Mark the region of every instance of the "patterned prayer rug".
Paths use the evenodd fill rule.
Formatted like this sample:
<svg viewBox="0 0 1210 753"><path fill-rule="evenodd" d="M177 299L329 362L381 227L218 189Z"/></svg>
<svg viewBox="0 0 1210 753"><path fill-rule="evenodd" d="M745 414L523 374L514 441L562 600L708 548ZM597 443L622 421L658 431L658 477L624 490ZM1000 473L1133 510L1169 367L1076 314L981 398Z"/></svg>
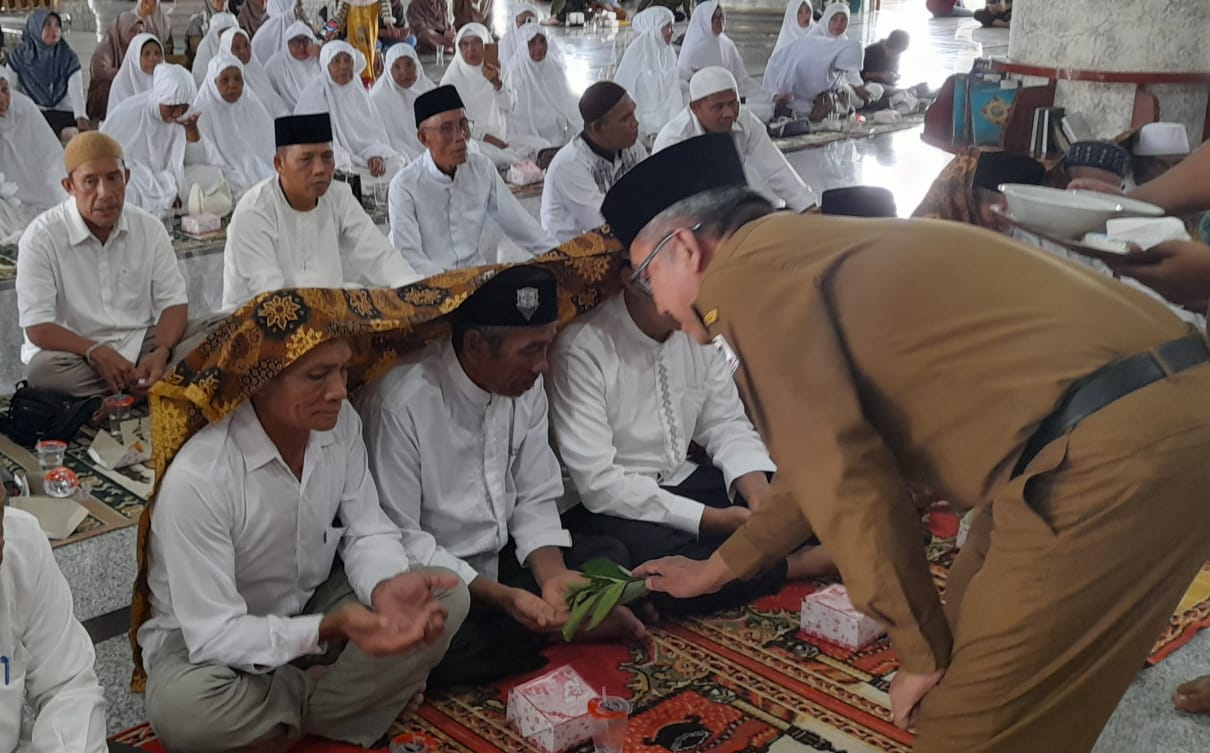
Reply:
<svg viewBox="0 0 1210 753"><path fill-rule="evenodd" d="M115 471L103 467L89 456L88 449L97 431L86 425L69 445L65 457L65 465L74 470L90 493L89 497L80 502L88 511L89 515L68 538L50 541L53 547L66 545L108 532L122 529L136 524L151 492L155 476L150 465L137 465ZM37 459L32 451L17 444L0 433L0 465L12 472L21 471L34 472L39 470ZM7 410L8 396L0 399L0 411ZM147 416L146 407L135 411L135 415Z"/></svg>
<svg viewBox="0 0 1210 753"><path fill-rule="evenodd" d="M801 599L818 586L800 582L740 609L654 628L654 654L614 645L557 645L548 650L549 666L537 673L488 686L432 697L406 725L398 725L391 733L420 732L438 742L441 750L487 753L535 750L505 720L508 691L522 681L563 664L571 664L591 686L630 698L635 707L627 734L626 753L672 753L680 750L707 753L909 753L913 736L891 724L887 691L898 662L885 639L857 652L802 637L797 626ZM1197 629L1210 625L1210 566L1196 581L1148 663L1153 665L1189 640ZM958 520L952 513L938 511L929 515L934 538L927 551L939 587L954 557ZM142 725L119 735L116 740L158 753L163 750L148 727ZM301 753L353 753L358 748L312 739L295 749ZM573 748L571 753L590 753L589 743Z"/></svg>

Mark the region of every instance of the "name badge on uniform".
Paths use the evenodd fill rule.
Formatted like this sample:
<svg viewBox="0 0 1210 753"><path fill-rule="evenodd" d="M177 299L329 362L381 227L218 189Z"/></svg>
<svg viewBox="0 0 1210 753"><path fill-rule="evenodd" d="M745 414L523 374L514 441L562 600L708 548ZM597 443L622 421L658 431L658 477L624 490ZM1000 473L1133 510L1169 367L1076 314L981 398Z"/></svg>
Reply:
<svg viewBox="0 0 1210 753"><path fill-rule="evenodd" d="M728 376L733 376L740 366L740 360L722 334L715 336L711 341L713 345L723 357L727 370Z"/></svg>

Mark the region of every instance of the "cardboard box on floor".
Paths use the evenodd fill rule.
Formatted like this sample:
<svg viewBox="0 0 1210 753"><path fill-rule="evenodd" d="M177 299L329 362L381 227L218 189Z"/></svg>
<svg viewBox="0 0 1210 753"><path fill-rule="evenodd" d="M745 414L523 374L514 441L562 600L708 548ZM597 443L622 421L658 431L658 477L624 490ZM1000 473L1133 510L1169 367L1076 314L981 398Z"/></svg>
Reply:
<svg viewBox="0 0 1210 753"><path fill-rule="evenodd" d="M89 456L97 463L111 470L116 470L150 460L152 455L150 438L151 431L149 418L125 420L121 425L121 442L106 431L98 432L88 450Z"/></svg>
<svg viewBox="0 0 1210 753"><path fill-rule="evenodd" d="M577 744L592 738L593 720L588 711L589 700L600 697L570 665L563 666L516 687L508 694L507 717L527 740L548 753L560 753Z"/></svg>
<svg viewBox="0 0 1210 753"><path fill-rule="evenodd" d="M12 507L26 511L35 516L44 533L51 539L63 539L73 534L82 521L89 515L87 509L72 499L55 498L45 495L43 486L44 472L26 474L31 496L19 496L11 498L8 503Z"/></svg>
<svg viewBox="0 0 1210 753"><path fill-rule="evenodd" d="M881 624L855 609L847 595L847 590L841 585L833 585L805 596L801 605L800 626L805 634L854 651L862 649L886 633Z"/></svg>

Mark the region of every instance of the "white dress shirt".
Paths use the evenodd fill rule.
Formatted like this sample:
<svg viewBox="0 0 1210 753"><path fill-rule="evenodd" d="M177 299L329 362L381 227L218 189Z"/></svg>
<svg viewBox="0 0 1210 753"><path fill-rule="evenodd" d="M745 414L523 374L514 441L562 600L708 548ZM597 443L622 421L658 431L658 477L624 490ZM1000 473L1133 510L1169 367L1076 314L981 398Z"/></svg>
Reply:
<svg viewBox="0 0 1210 753"><path fill-rule="evenodd" d="M561 244L605 223L600 210L605 195L622 176L647 157L647 151L640 142L619 153L616 159L610 160L592 149L580 134L560 149L549 165L543 189L540 214L543 227Z"/></svg>
<svg viewBox="0 0 1210 753"><path fill-rule="evenodd" d="M591 512L657 523L697 534L704 505L662 489L684 482L698 467L686 458L691 439L704 447L723 475L730 493L737 478L751 472L773 472L776 468L760 438L746 416L735 385L720 353L712 347L697 344L682 332L673 332L662 344L641 331L631 317L621 294L573 322L559 335L551 354L548 384L553 437L582 502Z"/></svg>
<svg viewBox="0 0 1210 753"><path fill-rule="evenodd" d="M807 186L769 136L765 124L746 106L741 106L739 116L732 127L732 136L742 161L749 184L772 200L776 204L783 204L795 212L801 212L818 202L812 187ZM687 106L660 131L653 145L653 153L694 137L703 135L705 131L691 109Z"/></svg>
<svg viewBox="0 0 1210 753"><path fill-rule="evenodd" d="M558 244L521 205L509 190L490 159L480 154L468 153L466 162L458 167L453 178L440 171L427 150L396 174L390 183L389 198L390 240L417 271L426 278L452 269L489 264L479 247L486 219L490 216L519 247L532 255L544 254Z"/></svg>
<svg viewBox="0 0 1210 753"><path fill-rule="evenodd" d="M0 569L0 752L17 751L21 734L23 705L35 712L29 738L19 749L33 753L104 753L106 749L105 699L94 669L95 655L90 637L74 616L72 594L54 559L46 537L34 517L23 511L10 508L3 511L4 539L3 565Z"/></svg>
<svg viewBox="0 0 1210 753"><path fill-rule="evenodd" d="M297 616L318 587L328 578L338 552L357 599L368 605L375 585L409 569L398 528L383 514L368 468L360 421L352 406L345 402L334 430L310 432L301 480L294 475L264 431L250 402L244 402L228 417L201 430L186 443L166 472L151 525L149 582L152 616L137 633L152 672L156 653L172 630L181 629L192 663L213 662L251 673L266 673L303 655L322 653L318 632L322 614Z"/></svg>
<svg viewBox="0 0 1210 753"><path fill-rule="evenodd" d="M164 309L188 303L186 286L166 230L158 219L127 203L107 241L103 245L84 223L73 197L41 214L28 226L19 243L16 283L20 326L24 329L42 324L56 324L90 340L108 343L131 363L137 361L147 328L156 325ZM22 350L22 361L28 363L41 350L26 338Z"/></svg>
<svg viewBox="0 0 1210 753"><path fill-rule="evenodd" d="M562 528L556 502L563 492L560 468L549 443L546 396L540 380L518 399L486 393L468 378L448 340L441 340L412 355L380 380L364 388L356 401L365 422L366 445L384 509L404 532L405 544L413 564L439 566L456 571L468 585L478 574L494 580L498 575L498 554L513 537L518 561L522 566L534 550L545 546L570 547L570 535Z"/></svg>
<svg viewBox="0 0 1210 753"><path fill-rule="evenodd" d="M354 197L349 185L335 180L313 210L299 211L291 207L275 175L258 184L243 195L232 214L224 254L223 289L223 311L232 311L260 293L287 288L398 287L415 282L420 276L388 241Z"/></svg>

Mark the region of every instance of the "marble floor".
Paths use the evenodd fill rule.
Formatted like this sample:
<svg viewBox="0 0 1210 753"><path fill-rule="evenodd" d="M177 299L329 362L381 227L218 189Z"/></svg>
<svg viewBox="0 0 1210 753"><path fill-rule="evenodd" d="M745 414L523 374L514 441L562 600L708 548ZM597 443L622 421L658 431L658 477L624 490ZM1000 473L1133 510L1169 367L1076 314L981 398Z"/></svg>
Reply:
<svg viewBox="0 0 1210 753"><path fill-rule="evenodd" d="M130 647L125 633L130 587L134 571L134 528L56 550L56 557L73 587L77 615L86 621L97 647L97 666L109 700L109 729L116 732L143 720L142 700L127 691L130 668ZM873 138L845 140L788 155L792 164L818 192L834 187L858 184L880 185L892 189L901 215L909 215L949 156L922 143L916 128ZM1098 744L1097 753L1139 753L1156 750L1190 753L1205 751L1210 743L1210 719L1178 715L1167 701L1177 680L1210 670L1210 635L1204 635L1155 669L1145 671L1133 685ZM931 19L922 0L883 0L880 12L855 15L848 36L869 42L899 27L911 33L913 42L901 65L905 80L939 85L951 72L968 70L974 57L1007 53L1008 31L985 30L969 19ZM627 27L608 29L558 29L554 33L565 54L573 87L578 91L611 74L633 32ZM735 40L751 73L759 76L771 52L785 5L779 0L734 0L728 3L727 33ZM61 7L73 17L68 39L86 65L103 31L117 14L133 5L129 0L62 0ZM211 297L217 259L194 260L187 270L193 302ZM201 7L202 0L177 0L171 4L175 35L180 42L190 15ZM0 338L10 336L2 322L15 320L15 300L11 290L0 291ZM0 25L13 45L23 22L19 16L0 14ZM20 365L0 362L0 384L12 383ZM502 31L509 2L496 2L496 29ZM424 61L430 77L438 78L443 67L430 58ZM323 4L320 0L302 0L311 15ZM536 216L538 200L524 202Z"/></svg>

